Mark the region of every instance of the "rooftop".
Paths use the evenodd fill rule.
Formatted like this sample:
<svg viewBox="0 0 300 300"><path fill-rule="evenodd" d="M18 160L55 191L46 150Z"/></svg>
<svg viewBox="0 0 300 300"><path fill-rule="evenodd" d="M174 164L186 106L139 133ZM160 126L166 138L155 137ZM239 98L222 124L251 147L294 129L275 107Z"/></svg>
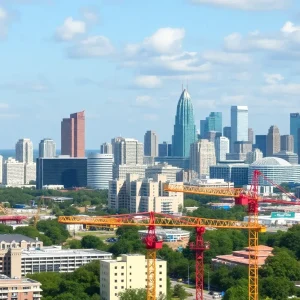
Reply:
<svg viewBox="0 0 300 300"><path fill-rule="evenodd" d="M4 241L5 242L9 243L14 242L20 243L22 241L33 242L37 241L35 239L19 234L0 234L0 242Z"/></svg>
<svg viewBox="0 0 300 300"><path fill-rule="evenodd" d="M259 160L258 160L251 164L251 166L291 166L291 164L287 161L281 158L275 157L266 157Z"/></svg>

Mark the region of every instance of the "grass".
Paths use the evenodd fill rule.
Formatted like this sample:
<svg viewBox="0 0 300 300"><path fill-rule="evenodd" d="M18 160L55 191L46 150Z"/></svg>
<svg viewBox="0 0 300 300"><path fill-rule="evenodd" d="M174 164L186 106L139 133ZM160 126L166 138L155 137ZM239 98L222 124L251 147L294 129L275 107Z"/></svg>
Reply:
<svg viewBox="0 0 300 300"><path fill-rule="evenodd" d="M114 237L116 236L114 231L85 231L81 232L77 232L76 234L76 237L80 237L81 238L88 235L92 235L97 237L101 239L102 240L106 240L107 238Z"/></svg>

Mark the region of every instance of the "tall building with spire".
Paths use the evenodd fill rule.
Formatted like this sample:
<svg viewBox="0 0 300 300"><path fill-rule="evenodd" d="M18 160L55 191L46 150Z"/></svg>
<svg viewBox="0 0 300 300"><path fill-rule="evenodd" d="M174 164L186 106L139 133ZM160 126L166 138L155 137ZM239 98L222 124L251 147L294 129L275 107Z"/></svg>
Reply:
<svg viewBox="0 0 300 300"><path fill-rule="evenodd" d="M177 105L177 110L175 120L174 130L174 134L172 137L172 156L189 157L190 153L190 145L197 141L196 132L196 128L194 120L194 115L193 108L190 95L186 89L184 89L181 95Z"/></svg>

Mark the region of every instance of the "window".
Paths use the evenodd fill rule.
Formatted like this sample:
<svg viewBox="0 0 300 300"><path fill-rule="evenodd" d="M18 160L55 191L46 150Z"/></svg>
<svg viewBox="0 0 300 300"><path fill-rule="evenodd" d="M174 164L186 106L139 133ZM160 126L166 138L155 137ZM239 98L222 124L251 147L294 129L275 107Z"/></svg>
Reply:
<svg viewBox="0 0 300 300"><path fill-rule="evenodd" d="M162 268L162 265L159 265L159 268Z"/></svg>
<svg viewBox="0 0 300 300"><path fill-rule="evenodd" d="M123 278L121 281L122 282L124 282Z"/></svg>
<svg viewBox="0 0 300 300"><path fill-rule="evenodd" d="M160 274L162 274L161 270L159 273Z"/></svg>
<svg viewBox="0 0 300 300"><path fill-rule="evenodd" d="M121 273L121 276L125 275L123 274L125 273Z"/></svg>
<svg viewBox="0 0 300 300"><path fill-rule="evenodd" d="M117 283L117 280L115 280L115 283Z"/></svg>
<svg viewBox="0 0 300 300"><path fill-rule="evenodd" d="M115 269L117 269L117 266L115 266Z"/></svg>
<svg viewBox="0 0 300 300"><path fill-rule="evenodd" d="M129 279L129 282L131 282L131 279Z"/></svg>
<svg viewBox="0 0 300 300"><path fill-rule="evenodd" d="M117 273L113 274L116 276L117 276Z"/></svg>
<svg viewBox="0 0 300 300"><path fill-rule="evenodd" d="M129 266L130 270L132 267L133 266Z"/></svg>
<svg viewBox="0 0 300 300"><path fill-rule="evenodd" d="M124 266L121 266L121 269L124 269Z"/></svg>
<svg viewBox="0 0 300 300"><path fill-rule="evenodd" d="M162 285L159 285L160 288L162 288Z"/></svg>
<svg viewBox="0 0 300 300"><path fill-rule="evenodd" d="M129 274L130 275L132 275L131 271Z"/></svg>
<svg viewBox="0 0 300 300"><path fill-rule="evenodd" d="M121 289L124 289L124 286L121 286Z"/></svg>
<svg viewBox="0 0 300 300"><path fill-rule="evenodd" d="M159 281L162 281L162 278L160 278Z"/></svg>
<svg viewBox="0 0 300 300"><path fill-rule="evenodd" d="M117 286L115 286L115 289L117 289Z"/></svg>

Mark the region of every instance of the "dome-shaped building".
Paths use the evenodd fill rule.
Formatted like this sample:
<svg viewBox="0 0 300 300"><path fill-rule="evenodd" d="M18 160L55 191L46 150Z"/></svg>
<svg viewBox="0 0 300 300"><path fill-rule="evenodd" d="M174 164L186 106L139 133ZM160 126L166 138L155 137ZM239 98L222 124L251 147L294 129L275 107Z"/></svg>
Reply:
<svg viewBox="0 0 300 300"><path fill-rule="evenodd" d="M252 178L254 170L258 170L263 173L266 177L275 183L280 184L284 182L300 182L300 165L293 165L287 161L283 159L276 157L266 157L256 161L249 166L248 177L248 183L251 184L252 182ZM260 176L260 185L270 185L270 183L266 181Z"/></svg>

